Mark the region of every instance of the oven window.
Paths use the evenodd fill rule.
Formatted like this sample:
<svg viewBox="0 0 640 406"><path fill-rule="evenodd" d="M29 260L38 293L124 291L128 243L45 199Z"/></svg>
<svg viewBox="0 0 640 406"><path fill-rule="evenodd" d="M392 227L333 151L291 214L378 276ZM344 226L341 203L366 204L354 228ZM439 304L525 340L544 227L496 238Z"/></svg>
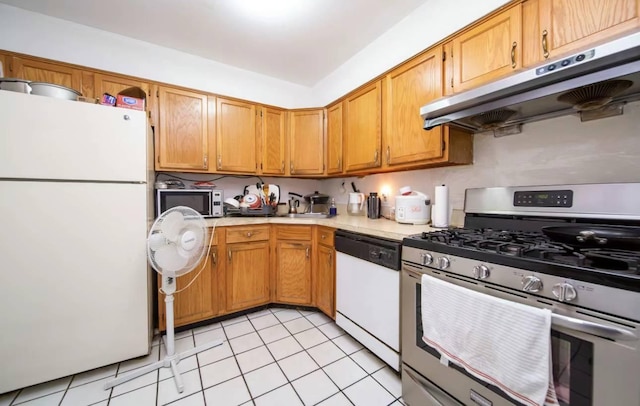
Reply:
<svg viewBox="0 0 640 406"><path fill-rule="evenodd" d="M559 403L563 406L594 406L592 402L593 380L593 343L559 332L552 330L551 339L554 384ZM416 346L435 357L440 358L439 352L422 341L423 334L421 308L421 283L416 283L416 303ZM450 363L449 366L491 390L513 404L519 404L498 388L476 378L468 373L461 367Z"/></svg>

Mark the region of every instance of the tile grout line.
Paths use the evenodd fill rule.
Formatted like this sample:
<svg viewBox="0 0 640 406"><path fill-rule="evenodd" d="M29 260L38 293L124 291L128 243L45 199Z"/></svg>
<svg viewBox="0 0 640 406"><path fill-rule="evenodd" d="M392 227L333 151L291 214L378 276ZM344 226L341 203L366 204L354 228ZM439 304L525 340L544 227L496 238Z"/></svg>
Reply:
<svg viewBox="0 0 640 406"><path fill-rule="evenodd" d="M230 340L227 337L227 342L229 343L229 347L231 351L232 355L231 355L236 363L237 366L240 373L240 377L241 377L243 381L248 393L249 393L250 400L255 406L255 402L253 402L253 397L250 390L247 382L235 354L233 349L231 346ZM247 316L247 318L252 328L254 328L253 324ZM227 382L238 377L233 377L223 382ZM223 332L226 338L226 333L223 325ZM219 384L213 385L207 389L221 384L221 381ZM204 388L203 386L203 397L204 395ZM205 398L205 406L206 406L206 396ZM230 358L228 357L223 359ZM258 333L258 337L260 337L259 335ZM248 402L244 402L244 404ZM257 329L256 332L257 334ZM220 361L215 361L218 362Z"/></svg>

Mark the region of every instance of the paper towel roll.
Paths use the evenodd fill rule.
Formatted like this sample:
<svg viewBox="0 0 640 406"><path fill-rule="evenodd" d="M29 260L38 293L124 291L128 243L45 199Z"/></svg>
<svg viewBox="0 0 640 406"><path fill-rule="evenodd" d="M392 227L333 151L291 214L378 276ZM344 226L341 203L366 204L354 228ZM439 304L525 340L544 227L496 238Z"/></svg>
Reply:
<svg viewBox="0 0 640 406"><path fill-rule="evenodd" d="M435 204L432 208L433 212L434 212L433 217L432 226L439 228L444 228L448 227L449 223L449 194L448 187L444 185L435 187L435 194L434 196Z"/></svg>

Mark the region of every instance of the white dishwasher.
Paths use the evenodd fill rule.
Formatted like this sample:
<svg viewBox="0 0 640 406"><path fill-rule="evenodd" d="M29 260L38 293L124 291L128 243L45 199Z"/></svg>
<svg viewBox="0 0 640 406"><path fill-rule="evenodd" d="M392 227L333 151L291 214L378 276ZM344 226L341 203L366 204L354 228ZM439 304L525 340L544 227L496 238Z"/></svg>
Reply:
<svg viewBox="0 0 640 406"><path fill-rule="evenodd" d="M336 261L336 323L371 351L397 371L400 367L400 276L401 242L346 231L338 230L335 235Z"/></svg>

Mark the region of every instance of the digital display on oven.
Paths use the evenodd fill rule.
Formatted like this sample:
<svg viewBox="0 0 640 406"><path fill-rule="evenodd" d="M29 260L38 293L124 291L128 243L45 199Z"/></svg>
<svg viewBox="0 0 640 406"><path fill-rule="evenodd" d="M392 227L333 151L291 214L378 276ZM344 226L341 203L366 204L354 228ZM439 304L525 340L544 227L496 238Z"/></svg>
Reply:
<svg viewBox="0 0 640 406"><path fill-rule="evenodd" d="M572 190L554 190L552 191L518 191L514 193L513 205L521 207L572 207L573 201L573 194Z"/></svg>

